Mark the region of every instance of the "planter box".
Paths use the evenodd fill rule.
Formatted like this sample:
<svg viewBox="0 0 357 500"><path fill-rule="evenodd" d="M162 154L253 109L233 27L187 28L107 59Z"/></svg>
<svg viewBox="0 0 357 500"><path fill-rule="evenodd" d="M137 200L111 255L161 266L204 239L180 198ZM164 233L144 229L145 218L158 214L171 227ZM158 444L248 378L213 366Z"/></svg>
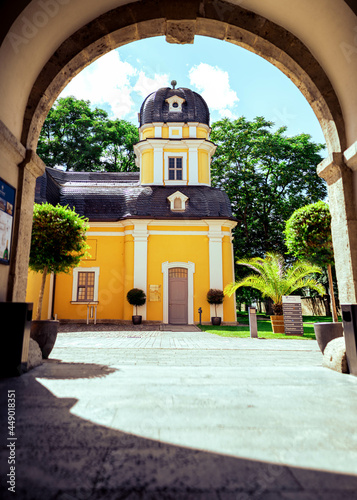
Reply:
<svg viewBox="0 0 357 500"><path fill-rule="evenodd" d="M0 375L5 377L18 376L27 371L31 322L33 305L32 303L20 302L0 302L1 330L0 367Z"/></svg>
<svg viewBox="0 0 357 500"><path fill-rule="evenodd" d="M284 316L282 315L272 315L274 316L270 316L273 332L274 333L279 333L283 334L285 333L284 322Z"/></svg>
<svg viewBox="0 0 357 500"><path fill-rule="evenodd" d="M31 338L37 342L41 350L43 359L47 359L53 348L57 337L58 329L59 325L59 321L53 320L36 320L32 321L31 332Z"/></svg>
<svg viewBox="0 0 357 500"><path fill-rule="evenodd" d="M320 349L323 355L326 346L330 341L336 338L343 336L343 323L325 322L322 323L315 323L314 328L315 336Z"/></svg>
<svg viewBox="0 0 357 500"><path fill-rule="evenodd" d="M211 321L212 325L216 325L217 326L221 325L221 317L211 317Z"/></svg>

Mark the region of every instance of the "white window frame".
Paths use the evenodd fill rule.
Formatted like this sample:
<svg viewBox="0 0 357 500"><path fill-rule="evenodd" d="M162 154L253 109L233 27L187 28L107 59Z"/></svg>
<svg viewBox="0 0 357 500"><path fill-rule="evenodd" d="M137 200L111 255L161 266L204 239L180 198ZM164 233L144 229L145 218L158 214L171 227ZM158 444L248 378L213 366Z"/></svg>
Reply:
<svg viewBox="0 0 357 500"><path fill-rule="evenodd" d="M93 301L88 301L89 302L98 302L99 279L100 269L99 267L87 267L83 268L79 267L74 269L73 270L72 295L72 303L74 302L80 304L87 303L87 301L80 301L77 300L78 288L78 272L95 272L94 283L94 292Z"/></svg>
<svg viewBox="0 0 357 500"><path fill-rule="evenodd" d="M169 299L168 295L169 285L169 269L176 267L187 269L188 273L188 324L194 324L194 310L193 306L194 292L194 283L195 263L191 262L167 262L162 263L163 283L163 323L166 324L168 323L169 310Z"/></svg>
<svg viewBox="0 0 357 500"><path fill-rule="evenodd" d="M186 185L187 183L187 152L166 152L164 153L165 175L165 185L170 185L168 184L177 185ZM181 180L169 180L169 158L171 157L181 157L182 159L182 175L183 179Z"/></svg>

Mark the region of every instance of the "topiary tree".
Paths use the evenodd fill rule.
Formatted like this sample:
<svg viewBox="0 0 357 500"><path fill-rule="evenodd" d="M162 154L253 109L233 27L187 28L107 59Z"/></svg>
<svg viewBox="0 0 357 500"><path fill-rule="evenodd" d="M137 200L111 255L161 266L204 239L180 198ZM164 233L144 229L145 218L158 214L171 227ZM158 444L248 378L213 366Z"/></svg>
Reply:
<svg viewBox="0 0 357 500"><path fill-rule="evenodd" d="M332 309L333 322L338 322L338 319L334 294L331 266L334 264L334 256L331 231L331 217L328 204L320 200L319 202L307 205L295 211L286 223L285 233L286 245L290 253L299 258L303 258L314 264L323 267L327 267Z"/></svg>
<svg viewBox="0 0 357 500"><path fill-rule="evenodd" d="M134 289L129 290L126 297L129 304L135 306L136 308L136 316L137 314L137 307L140 306L144 305L146 301L146 295L144 291L140 289L136 288L132 288Z"/></svg>
<svg viewBox="0 0 357 500"><path fill-rule="evenodd" d="M42 280L39 295L39 300L35 319L40 320L41 316L43 297L47 273L55 273L68 272L74 267L78 266L82 257L85 256L88 247L86 241L86 232L88 228L87 219L80 216L73 210L65 206L58 205L54 206L48 203L34 205L32 235L29 266L31 270L42 273Z"/></svg>
<svg viewBox="0 0 357 500"><path fill-rule="evenodd" d="M289 295L302 288L312 288L322 295L324 291L323 286L310 276L315 273L321 273L321 269L317 265L313 265L306 262L297 261L291 265L286 264L283 257L279 254L267 253L264 259L259 257L255 258L238 260L236 264L246 266L253 270L255 274L251 274L238 282L227 285L224 291L225 295L231 296L239 287L251 287L261 292L263 296L271 298L273 302L273 311L275 315L283 315L282 300L283 295Z"/></svg>
<svg viewBox="0 0 357 500"><path fill-rule="evenodd" d="M222 304L224 299L224 293L222 290L218 289L210 289L207 294L207 302L210 304L214 304L215 306L215 315L217 318L217 305Z"/></svg>

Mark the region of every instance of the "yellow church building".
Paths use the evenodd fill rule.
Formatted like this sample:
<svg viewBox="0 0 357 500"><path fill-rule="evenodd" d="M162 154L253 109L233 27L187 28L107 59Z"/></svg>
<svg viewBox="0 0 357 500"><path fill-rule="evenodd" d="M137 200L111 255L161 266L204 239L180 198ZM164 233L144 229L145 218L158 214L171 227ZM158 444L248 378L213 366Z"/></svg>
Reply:
<svg viewBox="0 0 357 500"><path fill-rule="evenodd" d="M126 299L127 292L134 287L144 290L147 296L146 304L137 309L143 320L175 324L193 324L199 321L198 309L202 308L202 321L208 323L215 314L214 306L207 303L206 296L210 288L221 289L234 280L232 229L236 226L228 197L224 191L210 187L210 162L216 146L210 141L209 108L200 95L186 88L172 88L161 88L147 97L142 104L139 117L139 141L134 147L139 172L110 173L106 172L67 172L47 167L45 175L38 180L36 191L36 202L68 205L89 219L90 228L87 234L90 256L69 274L61 274L49 277L46 284L42 319L56 317L60 320L84 321L95 313L98 322L128 320L136 313ZM235 299L225 297L223 304L217 307L217 314L226 323L236 322ZM29 272L27 300L36 303L41 275Z"/></svg>

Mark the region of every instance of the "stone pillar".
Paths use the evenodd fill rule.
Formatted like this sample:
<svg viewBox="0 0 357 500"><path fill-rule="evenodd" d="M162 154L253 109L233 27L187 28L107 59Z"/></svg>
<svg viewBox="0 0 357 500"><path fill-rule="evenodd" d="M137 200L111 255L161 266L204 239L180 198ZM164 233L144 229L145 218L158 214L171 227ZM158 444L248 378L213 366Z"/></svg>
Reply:
<svg viewBox="0 0 357 500"><path fill-rule="evenodd" d="M27 150L24 160L19 164L18 181L16 199L16 208L15 221L13 230L12 249L12 255L8 285L7 300L14 302L24 302L26 299L26 292L28 272L28 267L31 239L35 186L37 177L41 176L45 170L45 165L33 150Z"/></svg>
<svg viewBox="0 0 357 500"><path fill-rule="evenodd" d="M318 175L327 181L328 187L328 192L330 209L332 220L331 227L337 279L339 291L339 297L340 303L357 303L357 222L356 211L353 188L353 172L345 163L343 153L333 153L320 163L317 169Z"/></svg>
<svg viewBox="0 0 357 500"><path fill-rule="evenodd" d="M214 220L206 220L209 227L208 238L209 236L209 261L210 283L210 288L223 290L223 273L222 250L222 230L221 228L222 222ZM221 317L223 322L223 304L217 305L217 315ZM215 307L212 303L210 306L210 312L211 316L215 316Z"/></svg>
<svg viewBox="0 0 357 500"><path fill-rule="evenodd" d="M147 256L148 234L147 226L149 221L135 221L133 234L134 242L134 288L138 288L143 290L147 295ZM147 302L145 305L138 307L138 314L142 315L142 319L146 321ZM132 313L135 314L135 309Z"/></svg>

